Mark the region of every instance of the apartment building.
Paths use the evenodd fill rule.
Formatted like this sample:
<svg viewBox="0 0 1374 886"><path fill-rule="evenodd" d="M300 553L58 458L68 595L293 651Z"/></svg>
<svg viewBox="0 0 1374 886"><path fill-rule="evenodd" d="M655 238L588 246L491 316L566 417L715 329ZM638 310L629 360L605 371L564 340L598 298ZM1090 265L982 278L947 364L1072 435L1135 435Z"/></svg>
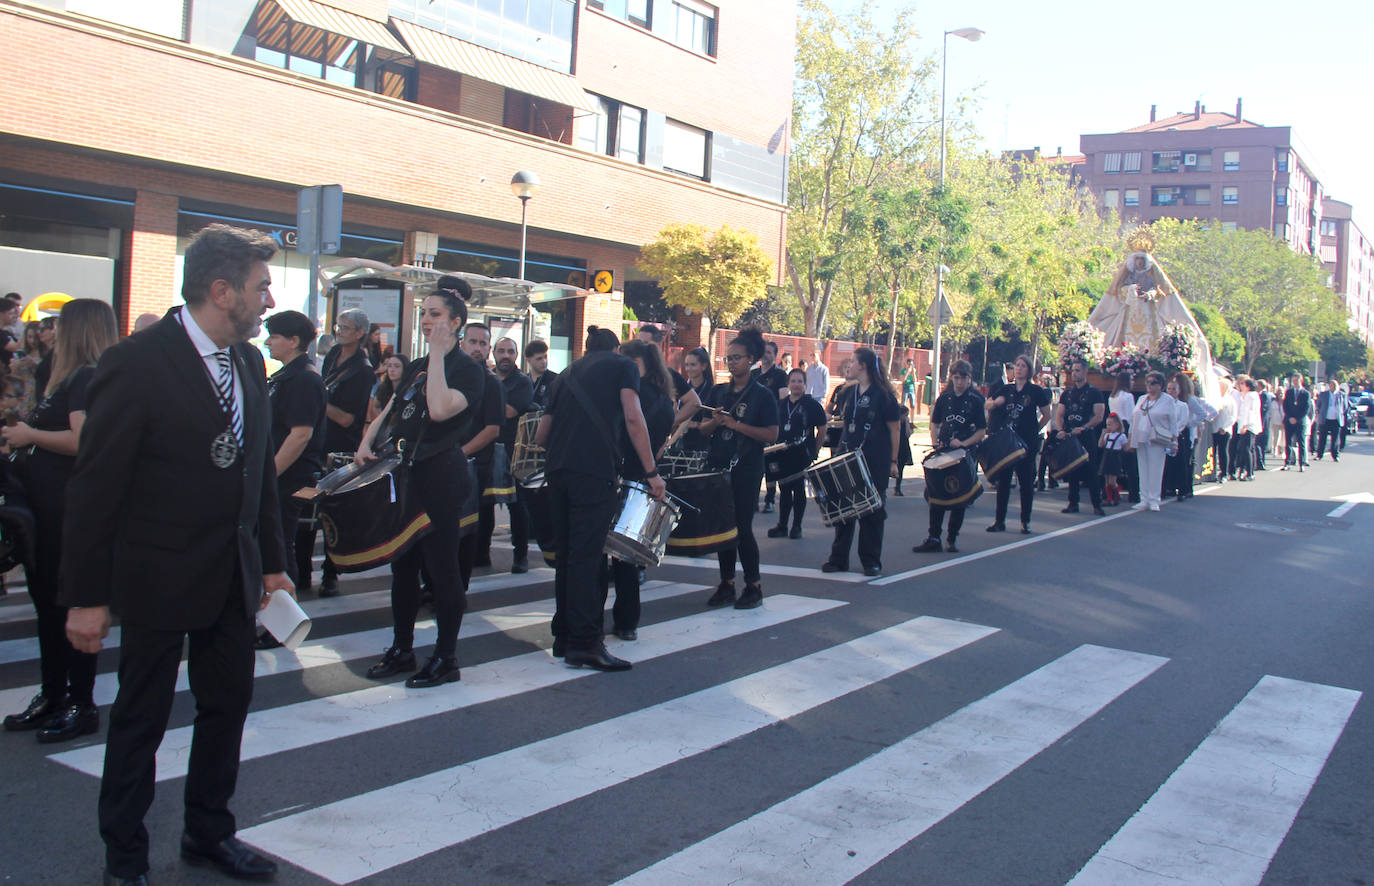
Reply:
<svg viewBox="0 0 1374 886"><path fill-rule="evenodd" d="M1320 226L1321 249L1320 257L1331 276L1331 286L1343 299L1349 312L1351 328L1363 339L1366 345L1374 347L1374 245L1353 220L1351 204L1329 198L1324 198Z"/></svg>
<svg viewBox="0 0 1374 886"><path fill-rule="evenodd" d="M1124 221L1146 223L1162 217L1214 219L1229 227L1267 230L1288 243L1296 252L1313 255L1319 252L1318 234L1323 196L1321 183L1293 146L1292 128L1266 126L1244 119L1240 99L1233 113L1212 112L1197 102L1193 110L1158 119L1154 106L1148 122L1121 132L1080 136L1080 150L1084 157L1078 173L1104 209L1116 209Z"/></svg>
<svg viewBox="0 0 1374 886"><path fill-rule="evenodd" d="M516 171L533 171L542 185L528 203L527 279L579 288L570 297L540 305L536 324L553 345L555 366L579 352L586 323L619 323L626 299L650 301L656 287L634 269L639 247L671 221L743 228L758 234L780 284L786 233L787 130L791 112L795 11L790 0L220 0L0 0L0 25L11 47L0 80L0 287L31 297L50 289L110 299L125 329L139 313L177 304L181 255L192 233L213 220L256 226L273 234L284 247L272 267L279 307L301 308L309 285L309 259L295 252L296 192L314 184L341 184L345 196L340 250L324 262L368 260L516 277L523 205L509 187ZM414 305L400 292L376 311L406 351ZM590 273L611 270L614 292L586 293Z"/></svg>

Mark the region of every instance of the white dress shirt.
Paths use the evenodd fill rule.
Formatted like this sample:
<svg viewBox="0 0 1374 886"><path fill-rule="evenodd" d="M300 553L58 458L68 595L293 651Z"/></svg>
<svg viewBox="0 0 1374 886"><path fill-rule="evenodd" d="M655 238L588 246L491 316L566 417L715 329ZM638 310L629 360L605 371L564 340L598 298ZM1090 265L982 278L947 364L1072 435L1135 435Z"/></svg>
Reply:
<svg viewBox="0 0 1374 886"><path fill-rule="evenodd" d="M830 375L827 365L818 361L808 365L805 371L807 380L805 391L818 401L824 404L829 392L829 385Z"/></svg>
<svg viewBox="0 0 1374 886"><path fill-rule="evenodd" d="M1263 420L1261 414L1261 404L1259 394L1253 390L1242 394L1236 420L1237 433L1243 433L1247 432L1258 435L1263 432Z"/></svg>
<svg viewBox="0 0 1374 886"><path fill-rule="evenodd" d="M220 365L216 354L222 350L208 336L196 322L192 313L184 306L179 312L179 318L193 345L202 358L208 374L207 380L215 391L215 380L219 377ZM230 360L234 399L233 406L240 427L243 427L243 388L237 365L230 349Z"/></svg>

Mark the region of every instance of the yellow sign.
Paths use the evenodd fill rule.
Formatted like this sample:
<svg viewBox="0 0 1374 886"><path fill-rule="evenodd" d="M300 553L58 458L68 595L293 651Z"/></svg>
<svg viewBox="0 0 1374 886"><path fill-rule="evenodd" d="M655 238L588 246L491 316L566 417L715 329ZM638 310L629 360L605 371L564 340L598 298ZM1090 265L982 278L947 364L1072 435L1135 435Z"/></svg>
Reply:
<svg viewBox="0 0 1374 886"><path fill-rule="evenodd" d="M609 293L613 290L614 284L614 273L610 270L598 270L593 273L593 290L600 293Z"/></svg>
<svg viewBox="0 0 1374 886"><path fill-rule="evenodd" d="M69 294L54 291L42 294L34 298L21 312L21 320L26 323L42 319L40 312L47 314L54 314L60 311L61 307L68 302L74 300Z"/></svg>

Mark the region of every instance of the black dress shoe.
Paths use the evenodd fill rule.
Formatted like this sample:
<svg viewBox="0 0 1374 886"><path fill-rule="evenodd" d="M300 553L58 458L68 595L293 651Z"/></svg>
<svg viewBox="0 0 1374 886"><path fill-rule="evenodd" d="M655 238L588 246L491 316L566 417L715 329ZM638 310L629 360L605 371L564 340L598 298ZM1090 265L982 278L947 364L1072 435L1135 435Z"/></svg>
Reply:
<svg viewBox="0 0 1374 886"><path fill-rule="evenodd" d="M727 605L733 603L736 597L736 593L734 585L732 581L722 581L712 596L708 599L707 604L710 607L717 607Z"/></svg>
<svg viewBox="0 0 1374 886"><path fill-rule="evenodd" d="M1092 511L1094 516L1106 516L1106 512L1103 508L1099 506L1095 506Z"/></svg>
<svg viewBox="0 0 1374 886"><path fill-rule="evenodd" d="M149 881L146 874L141 874L131 877L120 877L110 873L107 871L104 875L103 882L104 886L149 886Z"/></svg>
<svg viewBox="0 0 1374 886"><path fill-rule="evenodd" d="M767 532L767 537L772 538L778 538L783 537L787 534L787 530L785 526L776 526L768 529Z"/></svg>
<svg viewBox="0 0 1374 886"><path fill-rule="evenodd" d="M761 604L763 596L760 583L746 583L744 590L734 604L734 608L740 610L758 608Z"/></svg>
<svg viewBox="0 0 1374 886"><path fill-rule="evenodd" d="M489 554L475 559L473 564L474 568L483 568L492 566L492 562Z"/></svg>
<svg viewBox="0 0 1374 886"><path fill-rule="evenodd" d="M405 680L405 686L412 688L430 688L446 683L456 682L460 680L460 670L455 657L441 657L436 655L429 658L424 667Z"/></svg>
<svg viewBox="0 0 1374 886"><path fill-rule="evenodd" d="M933 553L940 552L942 548L939 538L930 537L920 545L913 547L913 552L920 553Z"/></svg>
<svg viewBox="0 0 1374 886"><path fill-rule="evenodd" d="M881 566L866 566L863 570L863 575L870 577L875 577L881 574Z"/></svg>
<svg viewBox="0 0 1374 886"><path fill-rule="evenodd" d="M338 582L337 576L333 575L325 575L322 579L318 595L321 598L335 597L339 595Z"/></svg>
<svg viewBox="0 0 1374 886"><path fill-rule="evenodd" d="M37 742L42 743L57 743L67 741L80 736L96 732L100 726L99 709L95 704L71 704L43 724L36 734Z"/></svg>
<svg viewBox="0 0 1374 886"><path fill-rule="evenodd" d="M1028 523L1022 523L1021 534L1026 535L1030 535L1031 531L1030 527Z"/></svg>
<svg viewBox="0 0 1374 886"><path fill-rule="evenodd" d="M194 866L214 866L230 876L240 879L267 880L275 876L277 869L276 863L262 856L232 836L218 842L205 842L193 839L189 834L183 833L180 852L183 859Z"/></svg>
<svg viewBox="0 0 1374 886"><path fill-rule="evenodd" d="M283 645L269 632L263 629L256 637L253 645L255 650L268 650L281 647Z"/></svg>
<svg viewBox="0 0 1374 886"><path fill-rule="evenodd" d="M796 525L790 530L788 538L793 539L798 539L802 538L802 530L800 525Z"/></svg>
<svg viewBox="0 0 1374 886"><path fill-rule="evenodd" d="M524 574L528 572L528 560L527 556L517 556L513 559L513 563L511 569L511 574Z"/></svg>
<svg viewBox="0 0 1374 886"><path fill-rule="evenodd" d="M894 488L894 496L900 496L904 497L904 492L899 488Z"/></svg>
<svg viewBox="0 0 1374 886"><path fill-rule="evenodd" d="M999 521L988 527L987 527L986 531L991 533L1004 532L1006 531L1005 523Z"/></svg>
<svg viewBox="0 0 1374 886"><path fill-rule="evenodd" d="M632 628L614 628L613 634L622 641L629 642L637 641L637 631Z"/></svg>
<svg viewBox="0 0 1374 886"><path fill-rule="evenodd" d="M566 639L559 637L555 637L551 649L552 656L556 658L563 658L566 653Z"/></svg>
<svg viewBox="0 0 1374 886"><path fill-rule="evenodd" d="M413 671L416 667L416 659L412 650L392 646L385 651L380 661L367 670L366 676L372 679L384 679L404 672Z"/></svg>
<svg viewBox="0 0 1374 886"><path fill-rule="evenodd" d="M586 666L603 671L620 671L632 669L632 663L612 655L608 652L603 643L597 643L594 647L587 649L569 649L564 659L566 664L577 667Z"/></svg>
<svg viewBox="0 0 1374 886"><path fill-rule="evenodd" d="M1078 513L1080 509L1077 504L1070 504L1061 510L1062 513Z"/></svg>
<svg viewBox="0 0 1374 886"><path fill-rule="evenodd" d="M832 573L845 571L849 570L847 566L841 566L828 561L827 561L821 565L821 571L825 573Z"/></svg>
<svg viewBox="0 0 1374 886"><path fill-rule="evenodd" d="M28 706L23 712L6 716L3 721L5 731L28 731L37 729L55 714L59 712L65 699L50 699L40 694L34 696Z"/></svg>

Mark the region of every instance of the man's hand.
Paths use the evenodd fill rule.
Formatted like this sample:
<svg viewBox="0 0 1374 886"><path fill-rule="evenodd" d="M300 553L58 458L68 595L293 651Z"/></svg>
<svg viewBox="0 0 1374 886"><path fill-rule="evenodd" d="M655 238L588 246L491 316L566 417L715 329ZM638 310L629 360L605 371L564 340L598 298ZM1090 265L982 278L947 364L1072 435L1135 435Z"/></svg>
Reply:
<svg viewBox="0 0 1374 886"><path fill-rule="evenodd" d="M376 461L376 457L373 452L368 442L365 439L360 445L354 456L354 463L359 466L364 466L371 462Z"/></svg>
<svg viewBox="0 0 1374 886"><path fill-rule="evenodd" d="M295 600L295 586L286 573L272 573L263 575L264 594L260 603L260 610L265 609L269 603L271 594L277 591L285 591Z"/></svg>
<svg viewBox="0 0 1374 886"><path fill-rule="evenodd" d="M648 487L653 497L657 500L663 501L666 491L666 484L664 480L661 476L655 476L647 480Z"/></svg>
<svg viewBox="0 0 1374 886"><path fill-rule="evenodd" d="M67 637L74 648L81 652L94 654L100 650L103 640L108 634L111 622L108 606L69 608L66 626Z"/></svg>

